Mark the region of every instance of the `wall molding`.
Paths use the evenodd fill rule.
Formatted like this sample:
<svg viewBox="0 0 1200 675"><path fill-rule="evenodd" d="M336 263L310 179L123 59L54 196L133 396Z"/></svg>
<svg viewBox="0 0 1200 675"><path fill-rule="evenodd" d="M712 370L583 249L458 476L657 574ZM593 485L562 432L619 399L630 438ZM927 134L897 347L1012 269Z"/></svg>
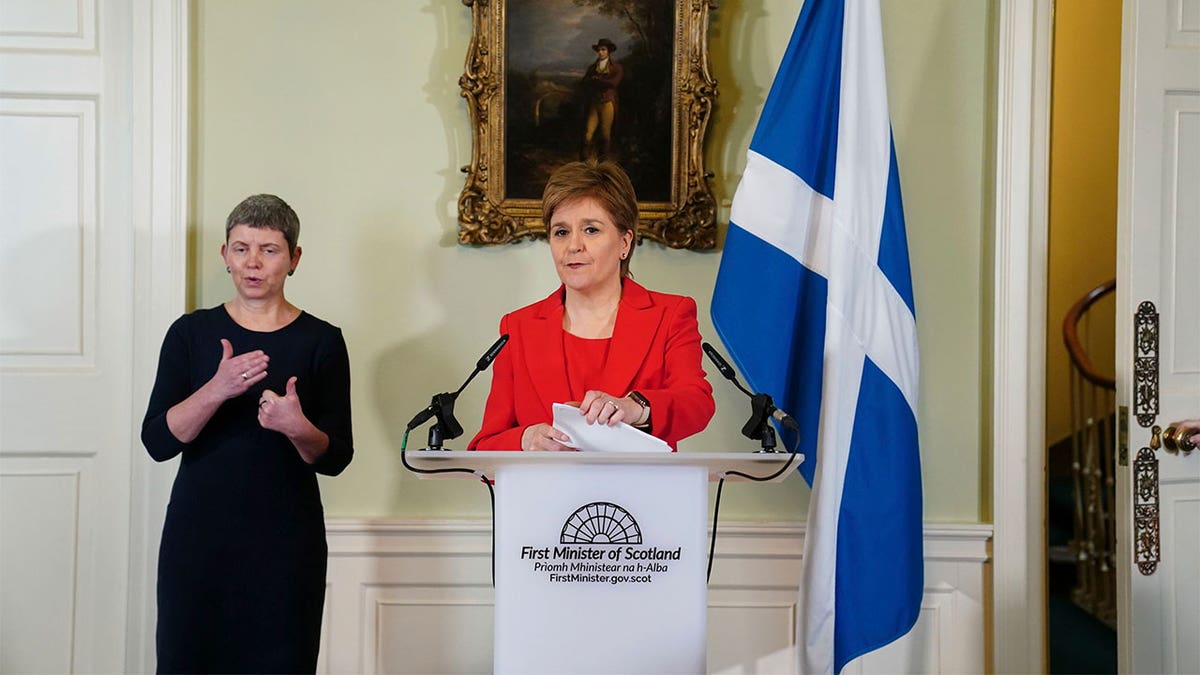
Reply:
<svg viewBox="0 0 1200 675"><path fill-rule="evenodd" d="M326 528L330 556L354 556L393 553L447 552L444 546L454 538L453 544L469 546L468 551L490 552L491 520L474 519L326 518ZM742 555L750 555L741 545L734 547L732 542L750 542L754 553L770 553L779 548L798 555L802 552L805 523L793 521L732 521L718 525L717 555L721 555L724 549L735 549ZM991 558L987 543L992 539L994 527L985 523L943 524L927 522L923 528L926 560L965 562L985 562Z"/></svg>
<svg viewBox="0 0 1200 675"><path fill-rule="evenodd" d="M329 567L320 672L490 672L491 663L491 522L484 520L328 519ZM712 581L709 586L710 672L779 672L780 665L793 662L796 592L803 553L805 526L796 522L730 522L719 526ZM993 529L987 524L926 524L925 531L926 588L920 619L911 636L847 665L846 673L906 672L982 672L985 668L985 634Z"/></svg>
<svg viewBox="0 0 1200 675"><path fill-rule="evenodd" d="M387 556L437 556L451 554L461 556L489 556L491 551L491 522L487 520L443 520L332 518L325 521L330 558L353 558ZM805 524L787 521L765 522L734 522L719 524L715 558L802 559L805 529ZM988 524L926 524L924 528L925 561L983 563L993 559L990 548L994 527Z"/></svg>
<svg viewBox="0 0 1200 675"><path fill-rule="evenodd" d="M132 179L134 199L132 209L136 238L131 299L134 309L132 401L137 415L131 422L134 442L131 465L129 587L124 661L127 673L155 671L156 567L163 520L178 461L158 464L147 461L140 443L141 412L154 382L161 340L171 322L185 311L188 270L187 249L190 176L189 78L190 68L190 0L131 0L131 34L134 57L133 106L143 115L133 131Z"/></svg>
<svg viewBox="0 0 1200 675"><path fill-rule="evenodd" d="M1053 0L1003 3L998 8L994 218L992 385L991 433L992 494L995 545L991 664L996 672L1044 672L1046 665L1044 502L1045 350L1047 267L1050 70Z"/></svg>

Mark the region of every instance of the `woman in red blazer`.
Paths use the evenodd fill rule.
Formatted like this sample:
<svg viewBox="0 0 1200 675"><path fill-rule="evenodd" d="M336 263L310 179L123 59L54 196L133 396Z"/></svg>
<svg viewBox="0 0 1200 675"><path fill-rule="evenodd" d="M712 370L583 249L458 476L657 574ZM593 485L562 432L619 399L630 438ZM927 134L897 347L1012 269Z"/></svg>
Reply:
<svg viewBox="0 0 1200 675"><path fill-rule="evenodd" d="M623 421L665 440L675 450L679 440L703 430L715 412L712 389L701 366L701 339L698 331L696 303L691 298L648 291L630 278L629 265L636 241L637 203L632 185L624 171L611 162L570 162L552 173L543 195L543 219L561 286L547 298L503 316L499 330L511 339L494 363L493 381L481 429L468 446L473 450L571 450L568 436L551 426L553 403L577 401L588 422L614 425Z"/></svg>

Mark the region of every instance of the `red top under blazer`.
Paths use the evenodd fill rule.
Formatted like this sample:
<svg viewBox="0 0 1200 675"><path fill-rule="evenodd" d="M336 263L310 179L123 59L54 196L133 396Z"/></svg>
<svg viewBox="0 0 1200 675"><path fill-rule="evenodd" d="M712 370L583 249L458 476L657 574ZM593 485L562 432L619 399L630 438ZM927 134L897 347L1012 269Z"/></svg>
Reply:
<svg viewBox="0 0 1200 675"><path fill-rule="evenodd" d="M596 388L619 398L636 389L650 401L652 432L676 450L678 441L704 429L716 411L712 389L701 366L701 338L698 330L696 302L689 297L652 292L627 278L622 280L623 288L602 383ZM510 341L494 362L492 384L481 429L468 446L470 450L520 450L524 428L540 423L552 423L552 403L571 401L563 344L563 286L545 299L503 316L498 332L510 334Z"/></svg>

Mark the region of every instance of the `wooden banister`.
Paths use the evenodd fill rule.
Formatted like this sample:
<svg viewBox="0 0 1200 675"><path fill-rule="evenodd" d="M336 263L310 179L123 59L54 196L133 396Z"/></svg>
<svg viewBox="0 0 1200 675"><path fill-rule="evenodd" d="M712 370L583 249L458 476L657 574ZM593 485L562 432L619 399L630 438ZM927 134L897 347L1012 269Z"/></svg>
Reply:
<svg viewBox="0 0 1200 675"><path fill-rule="evenodd" d="M1088 381L1107 390L1115 391L1115 379L1101 373L1096 369L1083 347L1078 336L1078 322L1091 305L1115 290L1116 280L1112 279L1094 288L1072 306L1065 316L1063 323L1063 340L1073 364Z"/></svg>

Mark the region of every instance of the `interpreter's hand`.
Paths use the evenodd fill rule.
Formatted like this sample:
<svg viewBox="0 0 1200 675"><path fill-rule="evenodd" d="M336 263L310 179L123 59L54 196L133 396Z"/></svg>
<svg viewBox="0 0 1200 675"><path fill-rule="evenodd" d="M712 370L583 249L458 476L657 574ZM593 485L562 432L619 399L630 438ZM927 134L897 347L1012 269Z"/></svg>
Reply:
<svg viewBox="0 0 1200 675"><path fill-rule="evenodd" d="M234 356L232 346L229 340L222 338L220 342L222 347L222 356L217 371L207 384L222 400L230 399L241 395L257 383L267 376L268 357L262 350L255 350Z"/></svg>
<svg viewBox="0 0 1200 675"><path fill-rule="evenodd" d="M638 420L642 413L642 408L640 404L628 398L618 398L604 392L596 390L586 392L579 406L581 412L586 418L589 424L599 423L613 426L620 422L632 424Z"/></svg>
<svg viewBox="0 0 1200 675"><path fill-rule="evenodd" d="M295 389L296 376L292 376L288 380L285 387L285 394L281 396L268 389L264 390L259 400L258 421L263 428L279 432L291 438L298 436L310 426L309 422L302 412L301 404Z"/></svg>
<svg viewBox="0 0 1200 675"><path fill-rule="evenodd" d="M569 436L563 432L546 423L540 423L526 428L522 434L521 449L527 451L573 451L577 450L562 444L570 441Z"/></svg>

